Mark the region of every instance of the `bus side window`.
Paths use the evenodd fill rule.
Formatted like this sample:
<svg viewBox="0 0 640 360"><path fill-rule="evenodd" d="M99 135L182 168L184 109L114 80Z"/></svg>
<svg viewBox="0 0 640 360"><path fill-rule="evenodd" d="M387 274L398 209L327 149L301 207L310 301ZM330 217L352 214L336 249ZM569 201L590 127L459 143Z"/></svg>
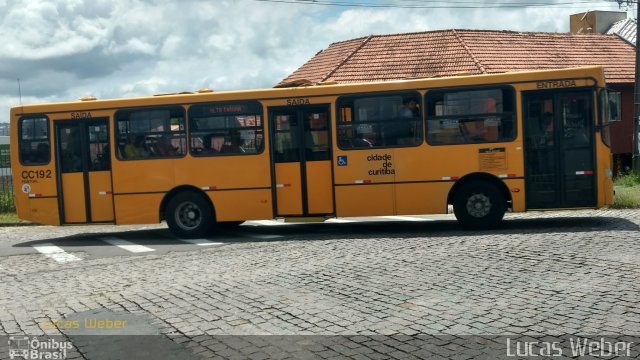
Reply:
<svg viewBox="0 0 640 360"><path fill-rule="evenodd" d="M449 145L471 143L496 142L512 141L515 137L515 99L513 89L505 87L474 90L439 90L427 93L426 99L427 107L427 141L433 145Z"/></svg>
<svg viewBox="0 0 640 360"><path fill-rule="evenodd" d="M167 106L154 108L119 110L116 115L117 127L117 136L116 140L118 147L116 154L120 160L135 160L151 158L172 158L185 156L186 152L185 110L179 106Z"/></svg>
<svg viewBox="0 0 640 360"><path fill-rule="evenodd" d="M339 116L337 120L337 134L338 146L343 150L373 147L374 148L416 146L422 142L422 124L420 95L414 92L393 92L382 95L345 97L338 100Z"/></svg>
<svg viewBox="0 0 640 360"><path fill-rule="evenodd" d="M262 107L260 103L254 101L238 103L217 103L193 105L189 108L190 134L190 154L197 157L204 156L256 154L263 151L263 138Z"/></svg>

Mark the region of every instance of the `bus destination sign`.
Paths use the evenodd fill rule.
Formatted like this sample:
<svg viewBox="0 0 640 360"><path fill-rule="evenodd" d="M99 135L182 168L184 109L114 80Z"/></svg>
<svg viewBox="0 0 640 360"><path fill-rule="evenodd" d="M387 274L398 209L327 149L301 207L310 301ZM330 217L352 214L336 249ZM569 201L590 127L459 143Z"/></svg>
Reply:
<svg viewBox="0 0 640 360"><path fill-rule="evenodd" d="M247 108L246 105L238 104L235 104L231 105L225 105L213 106L209 107L209 113L213 114L230 113L238 113L247 112Z"/></svg>
<svg viewBox="0 0 640 360"><path fill-rule="evenodd" d="M541 81L536 83L537 85L537 89L548 89L559 88L572 87L576 87L577 85L575 80L557 80L555 81Z"/></svg>

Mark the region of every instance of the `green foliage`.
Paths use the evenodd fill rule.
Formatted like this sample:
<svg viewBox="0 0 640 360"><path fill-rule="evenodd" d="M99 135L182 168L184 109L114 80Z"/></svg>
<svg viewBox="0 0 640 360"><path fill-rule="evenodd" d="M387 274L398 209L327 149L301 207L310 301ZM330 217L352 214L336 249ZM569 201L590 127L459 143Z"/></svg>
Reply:
<svg viewBox="0 0 640 360"><path fill-rule="evenodd" d="M15 212L15 206L14 195L11 193L0 193L0 212Z"/></svg>
<svg viewBox="0 0 640 360"><path fill-rule="evenodd" d="M631 172L626 174L619 176L614 180L614 186L625 187L640 186L640 173Z"/></svg>
<svg viewBox="0 0 640 360"><path fill-rule="evenodd" d="M16 223L25 222L19 218L16 213L1 213L0 211L0 223Z"/></svg>
<svg viewBox="0 0 640 360"><path fill-rule="evenodd" d="M626 208L640 208L640 185L636 186L615 186L615 199L614 204L610 207L619 209Z"/></svg>

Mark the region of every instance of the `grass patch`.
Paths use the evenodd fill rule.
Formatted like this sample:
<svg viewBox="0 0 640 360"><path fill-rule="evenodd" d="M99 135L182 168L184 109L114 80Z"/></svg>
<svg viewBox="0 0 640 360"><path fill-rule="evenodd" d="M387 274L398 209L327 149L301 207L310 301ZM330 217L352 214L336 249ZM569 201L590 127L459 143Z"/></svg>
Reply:
<svg viewBox="0 0 640 360"><path fill-rule="evenodd" d="M5 212L10 213L15 212L15 202L14 195L11 193L0 193L0 212Z"/></svg>
<svg viewBox="0 0 640 360"><path fill-rule="evenodd" d="M16 213L0 213L0 223L16 223L25 222L19 218Z"/></svg>
<svg viewBox="0 0 640 360"><path fill-rule="evenodd" d="M614 186L619 187L629 187L640 186L640 173L636 173L632 172L618 177L614 180Z"/></svg>
<svg viewBox="0 0 640 360"><path fill-rule="evenodd" d="M610 207L619 209L640 208L640 185L635 186L615 186L615 199L614 204Z"/></svg>

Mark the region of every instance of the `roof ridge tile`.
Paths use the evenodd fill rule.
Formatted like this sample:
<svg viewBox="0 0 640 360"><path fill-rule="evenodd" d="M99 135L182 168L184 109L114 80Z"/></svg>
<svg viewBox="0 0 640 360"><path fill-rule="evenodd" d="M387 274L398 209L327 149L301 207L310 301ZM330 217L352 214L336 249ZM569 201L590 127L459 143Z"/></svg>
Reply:
<svg viewBox="0 0 640 360"><path fill-rule="evenodd" d="M468 54L472 59L482 74L483 73L487 73L486 69L484 67L472 52L461 37L459 35L455 29L452 31L457 40L458 40Z"/></svg>

